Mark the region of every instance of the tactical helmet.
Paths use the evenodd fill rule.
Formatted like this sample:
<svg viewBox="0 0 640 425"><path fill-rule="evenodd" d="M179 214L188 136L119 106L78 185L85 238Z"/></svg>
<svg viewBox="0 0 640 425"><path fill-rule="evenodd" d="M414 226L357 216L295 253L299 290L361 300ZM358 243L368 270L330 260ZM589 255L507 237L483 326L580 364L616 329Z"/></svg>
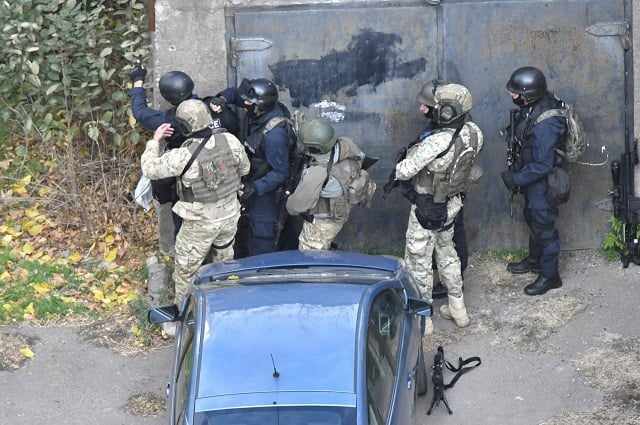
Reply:
<svg viewBox="0 0 640 425"><path fill-rule="evenodd" d="M249 80L245 78L240 85L239 90L242 99L249 101L255 105L263 111L269 111L275 106L278 100L278 90L274 83L268 79L260 78Z"/></svg>
<svg viewBox="0 0 640 425"><path fill-rule="evenodd" d="M435 89L441 83L437 80L433 80L425 84L424 84L417 96L417 101L423 104L432 108L435 106L436 102L434 98Z"/></svg>
<svg viewBox="0 0 640 425"><path fill-rule="evenodd" d="M161 95L170 103L175 106L184 100L190 97L194 88L194 82L186 73L179 71L172 71L165 74L160 78L159 87Z"/></svg>
<svg viewBox="0 0 640 425"><path fill-rule="evenodd" d="M318 119L314 119L303 123L298 132L299 141L303 144L305 151L311 154L323 154L329 152L335 144L337 140L334 129L329 123Z"/></svg>
<svg viewBox="0 0 640 425"><path fill-rule="evenodd" d="M445 83L436 87L434 97L437 107L437 121L441 124L446 124L451 122L470 111L473 105L471 93L465 86L453 83Z"/></svg>
<svg viewBox="0 0 640 425"><path fill-rule="evenodd" d="M194 133L207 127L211 124L213 120L208 107L203 101L196 99L188 99L179 104L176 110L176 121L180 124L182 132L187 135Z"/></svg>
<svg viewBox="0 0 640 425"><path fill-rule="evenodd" d="M545 75L538 69L531 66L525 66L527 67L522 67L513 72L506 86L508 91L521 95L524 99L526 104L536 101L543 97L547 91L547 85Z"/></svg>

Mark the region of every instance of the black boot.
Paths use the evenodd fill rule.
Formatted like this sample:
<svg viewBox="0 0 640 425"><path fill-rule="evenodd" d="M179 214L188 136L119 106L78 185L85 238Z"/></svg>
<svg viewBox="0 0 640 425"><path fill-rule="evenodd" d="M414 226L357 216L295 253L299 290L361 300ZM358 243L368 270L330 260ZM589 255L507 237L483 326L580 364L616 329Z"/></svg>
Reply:
<svg viewBox="0 0 640 425"><path fill-rule="evenodd" d="M534 296L544 294L551 289L559 288L562 286L562 282L559 276L552 278L548 279L539 274L536 280L532 283L526 286L524 289L525 294Z"/></svg>
<svg viewBox="0 0 640 425"><path fill-rule="evenodd" d="M540 265L538 259L533 259L529 257L525 257L522 261L509 263L507 266L508 271L514 274L523 274L531 272L536 272L536 273L540 271Z"/></svg>
<svg viewBox="0 0 640 425"><path fill-rule="evenodd" d="M438 299L446 297L448 292L447 293L447 288L443 285L441 281L440 281L433 287L432 292L432 298L434 299Z"/></svg>

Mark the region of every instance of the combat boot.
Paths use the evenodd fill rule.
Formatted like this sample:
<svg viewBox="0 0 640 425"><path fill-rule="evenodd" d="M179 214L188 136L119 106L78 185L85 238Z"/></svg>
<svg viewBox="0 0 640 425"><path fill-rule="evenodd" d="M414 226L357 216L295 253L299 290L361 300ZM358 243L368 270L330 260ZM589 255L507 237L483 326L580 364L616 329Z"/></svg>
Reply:
<svg viewBox="0 0 640 425"><path fill-rule="evenodd" d="M548 279L539 274L536 280L532 283L526 286L524 289L525 294L534 296L537 295L541 295L545 293L551 289L559 288L562 286L562 282L559 276L552 278Z"/></svg>
<svg viewBox="0 0 640 425"><path fill-rule="evenodd" d="M518 262L512 262L507 265L507 270L514 274L523 274L531 272L535 272L536 273L540 271L540 266L539 259L534 259L530 257L525 257L522 261Z"/></svg>
<svg viewBox="0 0 640 425"><path fill-rule="evenodd" d="M449 320L454 320L457 326L462 328L467 326L471 323L468 315L466 309L464 302L464 297L463 295L459 297L448 296L448 304L445 304L440 307L440 313L442 318Z"/></svg>

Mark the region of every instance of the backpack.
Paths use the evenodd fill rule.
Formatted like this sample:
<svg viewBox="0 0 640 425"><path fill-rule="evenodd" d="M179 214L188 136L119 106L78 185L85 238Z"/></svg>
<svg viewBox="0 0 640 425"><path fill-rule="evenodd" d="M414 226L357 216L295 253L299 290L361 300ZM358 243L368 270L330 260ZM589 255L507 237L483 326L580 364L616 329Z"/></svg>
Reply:
<svg viewBox="0 0 640 425"><path fill-rule="evenodd" d="M560 99L554 93L554 98L561 104L561 108L547 110L540 114L535 121L535 124L552 117L562 117L566 120L567 130L563 148L561 149L556 149L557 153L564 157L570 162L576 162L585 152L588 145L583 132L572 105L565 102Z"/></svg>

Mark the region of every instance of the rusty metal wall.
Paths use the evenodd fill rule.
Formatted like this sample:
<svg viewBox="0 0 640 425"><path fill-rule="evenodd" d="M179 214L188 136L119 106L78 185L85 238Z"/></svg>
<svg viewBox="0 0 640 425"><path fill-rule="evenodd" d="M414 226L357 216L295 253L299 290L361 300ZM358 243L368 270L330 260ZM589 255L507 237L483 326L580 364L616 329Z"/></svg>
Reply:
<svg viewBox="0 0 640 425"><path fill-rule="evenodd" d="M485 146L479 160L486 173L480 187L469 194L464 214L471 249L526 247L527 229L521 217L522 200L514 201L515 221L509 222L509 207L499 173L504 167L505 144L497 130L506 124L511 103L504 86L512 71L522 65L534 65L546 72L551 90L575 106L591 143L583 162L600 163L622 152L626 121L625 90L630 90L625 81L626 18L625 0L543 0L459 1L451 0L435 6L409 1L376 5L353 4L258 8L229 8L225 10L230 85L245 77L267 76L278 84L284 102L312 117L321 116L333 120L338 134L353 137L369 155L382 158L371 170L380 188L370 210L356 209L339 239L341 247L363 250L402 252L409 204L396 193L382 201L381 189L392 167L396 150L416 136L425 123L414 97L422 84L435 76L467 85L474 95L473 118L485 132ZM559 225L564 249L599 247L608 228L609 211L602 210L611 185L608 163L602 166L572 164L569 168L573 181L572 200L562 207Z"/></svg>

